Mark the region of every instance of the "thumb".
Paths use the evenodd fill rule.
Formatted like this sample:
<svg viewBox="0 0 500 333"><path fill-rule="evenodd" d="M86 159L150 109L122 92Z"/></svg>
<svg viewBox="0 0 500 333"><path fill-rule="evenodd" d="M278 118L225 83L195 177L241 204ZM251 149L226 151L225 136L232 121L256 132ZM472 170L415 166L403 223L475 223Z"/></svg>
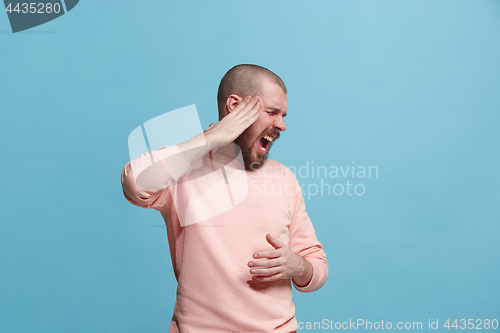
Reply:
<svg viewBox="0 0 500 333"><path fill-rule="evenodd" d="M266 238L267 242L271 245L276 249L280 248L284 246L284 243L282 242L278 239L273 237L272 235L268 234L267 233Z"/></svg>
<svg viewBox="0 0 500 333"><path fill-rule="evenodd" d="M205 132L209 130L214 126L216 125L214 123L210 123L209 127L203 131Z"/></svg>

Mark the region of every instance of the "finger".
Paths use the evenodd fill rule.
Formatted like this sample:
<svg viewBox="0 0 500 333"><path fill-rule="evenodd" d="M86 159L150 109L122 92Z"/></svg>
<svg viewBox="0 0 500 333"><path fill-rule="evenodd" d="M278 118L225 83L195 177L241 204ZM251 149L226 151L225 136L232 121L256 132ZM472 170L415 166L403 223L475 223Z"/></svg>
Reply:
<svg viewBox="0 0 500 333"><path fill-rule="evenodd" d="M272 251L267 251L256 253L253 254L253 258L256 259L268 258L269 259L277 258L281 256L282 252L278 250L270 250Z"/></svg>
<svg viewBox="0 0 500 333"><path fill-rule="evenodd" d="M249 111L253 110L256 106L258 104L257 110L258 109L260 108L260 104L258 96L253 96L250 101L248 101L248 97L245 99L246 103L245 105L242 105L244 103L240 103L235 109L232 113L234 113L236 118L238 116L241 117L246 116L249 112ZM240 107L242 104L241 108Z"/></svg>
<svg viewBox="0 0 500 333"><path fill-rule="evenodd" d="M275 259L254 259L253 261L249 261L247 265L250 267L276 267L281 265L282 263L281 259L277 258Z"/></svg>
<svg viewBox="0 0 500 333"><path fill-rule="evenodd" d="M252 96L248 95L237 104L235 108L228 113L223 119L223 120L227 118L229 119L237 116L240 112L248 103L252 101Z"/></svg>
<svg viewBox="0 0 500 333"><path fill-rule="evenodd" d="M256 289L262 289L267 288L270 286L269 282L262 282L255 280L248 280L247 283L251 288Z"/></svg>
<svg viewBox="0 0 500 333"><path fill-rule="evenodd" d="M271 282L276 281L282 279L286 278L285 277L283 273L279 273L274 275L268 276L259 276L255 277L255 280L262 283L263 282Z"/></svg>
<svg viewBox="0 0 500 333"><path fill-rule="evenodd" d="M264 268L258 269L254 268L250 269L250 273L253 275L260 277L261 276L269 276L277 274L282 272L283 270L284 269L280 266L281 267Z"/></svg>
<svg viewBox="0 0 500 333"><path fill-rule="evenodd" d="M256 102L252 107L245 115L245 116L250 117L254 115L254 114L259 112L262 107L262 106L261 102L260 102L257 97Z"/></svg>
<svg viewBox="0 0 500 333"><path fill-rule="evenodd" d="M256 114L260 114L260 112L259 112L263 107L259 97L257 95L256 97L256 102L254 106L246 113L246 117L249 118L253 117Z"/></svg>
<svg viewBox="0 0 500 333"><path fill-rule="evenodd" d="M253 98L253 97L249 95L239 102L239 104L229 113L232 114L234 116L236 116L241 113L241 111L248 107L249 107L250 110L256 102L255 98Z"/></svg>
<svg viewBox="0 0 500 333"><path fill-rule="evenodd" d="M246 118L243 118L245 128L247 128L251 125L259 118L261 113L259 111L260 107L259 105L259 108L255 108L254 110L249 112L246 114Z"/></svg>
<svg viewBox="0 0 500 333"><path fill-rule="evenodd" d="M261 106L258 96L254 96L250 102L242 109L240 113L242 118L248 118L250 117L259 110Z"/></svg>
<svg viewBox="0 0 500 333"><path fill-rule="evenodd" d="M281 248L285 246L285 244L278 239L273 237L272 235L268 234L266 235L266 239L270 245L272 245L275 249Z"/></svg>

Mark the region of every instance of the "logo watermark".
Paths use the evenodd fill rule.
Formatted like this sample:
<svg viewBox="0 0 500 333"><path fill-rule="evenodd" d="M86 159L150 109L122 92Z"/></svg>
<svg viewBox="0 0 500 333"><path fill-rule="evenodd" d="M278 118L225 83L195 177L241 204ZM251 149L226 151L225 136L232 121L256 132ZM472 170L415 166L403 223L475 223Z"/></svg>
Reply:
<svg viewBox="0 0 500 333"><path fill-rule="evenodd" d="M130 161L134 161L131 165L136 184L142 188L154 190L169 188L171 195L172 203L176 209L181 227L204 221L228 211L243 201L248 194L247 179L241 151L237 145L230 143L211 152L193 164L189 164L184 156L192 154L199 149L208 151L208 144L204 139L200 146L184 152L174 145L188 140L203 132L199 117L194 104L168 112L147 121L132 131L128 139Z"/></svg>

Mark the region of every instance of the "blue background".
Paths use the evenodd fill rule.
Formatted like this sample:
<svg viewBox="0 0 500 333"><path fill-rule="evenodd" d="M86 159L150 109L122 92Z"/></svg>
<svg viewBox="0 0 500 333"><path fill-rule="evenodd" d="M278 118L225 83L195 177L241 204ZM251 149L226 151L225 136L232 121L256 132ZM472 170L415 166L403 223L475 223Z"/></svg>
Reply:
<svg viewBox="0 0 500 333"><path fill-rule="evenodd" d="M217 120L216 93L219 81L228 68L239 63L254 63L270 68L284 79L289 91L288 129L272 148L271 157L289 166L314 165L339 166L378 166L378 178L359 180L367 187L364 196L317 195L306 200L308 212L328 256L331 276L323 288L310 294L294 294L299 322L330 320L342 322L360 318L375 322L421 321L426 329L429 321L439 320L440 331L446 319L500 319L499 171L500 1L419 0L335 1L82 1L68 14L28 31L12 35L6 13L0 15L0 103L1 115L0 332L167 332L174 305L176 284L171 265L163 220L157 211L137 208L123 198L119 173L128 161L127 137L132 130L154 116L195 103L204 127ZM317 179L298 179L302 183L315 183ZM327 179L332 184L350 179Z"/></svg>

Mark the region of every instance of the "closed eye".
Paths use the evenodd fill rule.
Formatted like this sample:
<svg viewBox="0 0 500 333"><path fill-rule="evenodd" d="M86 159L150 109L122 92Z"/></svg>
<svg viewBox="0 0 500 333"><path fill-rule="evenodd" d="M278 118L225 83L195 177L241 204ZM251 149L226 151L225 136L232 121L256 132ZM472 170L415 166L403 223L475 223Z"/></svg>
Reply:
<svg viewBox="0 0 500 333"><path fill-rule="evenodd" d="M281 114L281 111L277 110L271 110L265 109L265 111L269 114L275 115L278 116ZM285 114L287 113L283 114L283 118L286 117L287 114Z"/></svg>

